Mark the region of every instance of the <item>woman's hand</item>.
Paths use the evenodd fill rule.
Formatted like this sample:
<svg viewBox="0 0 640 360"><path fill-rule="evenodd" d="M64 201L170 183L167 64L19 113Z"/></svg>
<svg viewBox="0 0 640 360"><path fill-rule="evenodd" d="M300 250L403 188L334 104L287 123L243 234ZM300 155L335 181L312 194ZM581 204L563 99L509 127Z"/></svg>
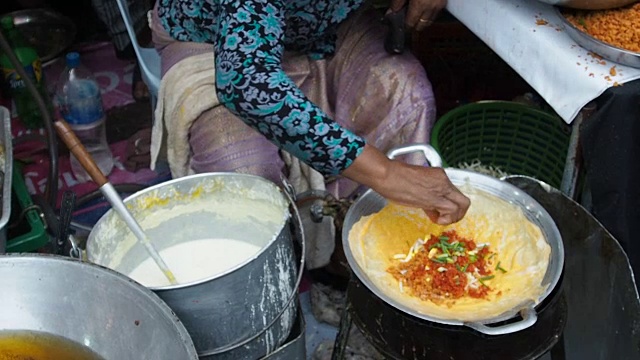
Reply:
<svg viewBox="0 0 640 360"><path fill-rule="evenodd" d="M434 22L438 14L447 4L447 0L391 0L390 10L394 12L398 11L408 3L407 11L405 19L405 22L408 27L417 31L421 31Z"/></svg>
<svg viewBox="0 0 640 360"><path fill-rule="evenodd" d="M389 200L404 205L422 208L433 222L443 225L454 223L462 219L469 208L470 200L457 189L450 181L442 168L426 167L411 165L399 161L391 160L372 146L366 145L363 153L355 160L353 164L344 171L343 175L355 181L370 187Z"/></svg>

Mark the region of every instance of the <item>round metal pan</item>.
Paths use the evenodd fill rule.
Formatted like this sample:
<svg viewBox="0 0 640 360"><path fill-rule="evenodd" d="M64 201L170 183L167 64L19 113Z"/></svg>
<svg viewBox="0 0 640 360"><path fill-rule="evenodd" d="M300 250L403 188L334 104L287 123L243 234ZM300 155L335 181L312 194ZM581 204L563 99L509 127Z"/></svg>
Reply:
<svg viewBox="0 0 640 360"><path fill-rule="evenodd" d="M568 35L579 45L585 49L598 55L605 59L624 65L637 68L640 68L640 53L633 52L625 49L619 48L599 40L584 32L577 28L565 18L558 7L553 8L561 23L561 26Z"/></svg>
<svg viewBox="0 0 640 360"><path fill-rule="evenodd" d="M516 332L530 327L535 324L537 319L536 306L532 301L524 301L519 305L499 316L475 322L465 322L454 319L445 319L433 317L428 314L419 312L396 301L385 294L369 277L365 270L361 268L355 259L349 245L349 233L354 224L358 222L362 217L373 214L381 210L387 203L386 199L374 191L369 189L351 206L345 217L342 233L344 253L353 272L369 290L388 304L408 314L424 320L447 325L467 326L481 333L489 335L502 335ZM490 193L521 208L528 220L539 226L545 239L551 248L550 262L542 282L547 288L536 303L541 303L555 288L561 276L564 263L564 249L560 233L554 221L545 209L530 196L518 188L508 183L486 175L460 169L446 168L446 173L453 184L459 186L466 182L470 183L474 188ZM431 166L441 166L442 162L440 157L430 145L414 144L392 150L388 155L391 159L401 155L417 152L423 152ZM519 314L522 319L518 321L505 321L514 319ZM489 326L500 322L505 322L497 326Z"/></svg>
<svg viewBox="0 0 640 360"><path fill-rule="evenodd" d="M590 10L595 10L612 9L628 5L638 1L639 0L538 0L538 1L549 4L557 6L579 9Z"/></svg>

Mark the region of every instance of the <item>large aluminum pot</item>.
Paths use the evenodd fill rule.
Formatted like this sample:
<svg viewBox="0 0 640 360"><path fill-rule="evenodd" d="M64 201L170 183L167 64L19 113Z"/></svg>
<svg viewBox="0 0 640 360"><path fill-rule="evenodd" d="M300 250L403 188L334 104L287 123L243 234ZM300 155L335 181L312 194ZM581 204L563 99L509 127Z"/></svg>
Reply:
<svg viewBox="0 0 640 360"><path fill-rule="evenodd" d="M49 255L15 255L0 255L0 331L11 330L22 330L42 332L62 337L88 347L106 360L146 359L161 360L180 360L197 359L196 350L185 328L168 306L151 291L117 272L102 267L68 258Z"/></svg>
<svg viewBox="0 0 640 360"><path fill-rule="evenodd" d="M388 296L380 289L374 283L356 261L349 245L349 233L354 224L358 222L362 217L373 214L381 210L387 203L386 199L374 191L369 189L351 206L345 217L342 235L344 251L350 266L355 275L377 296L392 306L408 314L424 320L447 325L467 326L487 335L501 335L511 333L525 329L535 324L537 317L535 306L532 302L528 301L515 308L496 317L476 322L468 323L453 319L443 319L430 316L403 305ZM516 187L504 181L475 172L450 168L446 168L446 173L453 184L458 186L468 183L475 188L489 193L520 207L529 220L540 227L545 239L551 247L551 258L543 280L543 284L548 284L546 290L540 297L538 303L542 302L553 290L561 277L564 261L564 249L560 233L555 223L546 210L531 197ZM389 152L389 157L394 158L399 155L420 152L424 154L431 166L442 166L441 158L434 148L428 145L416 144L394 149ZM512 321L518 314L523 318L519 321ZM507 320L511 321L505 324L489 326Z"/></svg>
<svg viewBox="0 0 640 360"><path fill-rule="evenodd" d="M557 6L564 7L579 9L590 10L599 10L612 9L632 4L639 0L537 0L545 3Z"/></svg>
<svg viewBox="0 0 640 360"><path fill-rule="evenodd" d="M285 341L293 326L297 308L296 299L304 258L298 262L298 252L290 228L289 201L279 187L265 179L250 175L230 173L209 173L189 176L162 183L132 195L124 201L158 250L188 241L206 238L226 238L244 241L259 246L262 250L242 264L199 281L171 286L151 287L176 313L190 333L200 357L211 359L256 359L267 355L276 349ZM138 243L116 213L110 210L96 224L89 236L86 247L88 260L127 274L148 257L144 247ZM264 201L278 209L279 228L274 233L264 234L255 225L264 208L241 205L245 199ZM302 241L300 254L304 254L304 241Z"/></svg>

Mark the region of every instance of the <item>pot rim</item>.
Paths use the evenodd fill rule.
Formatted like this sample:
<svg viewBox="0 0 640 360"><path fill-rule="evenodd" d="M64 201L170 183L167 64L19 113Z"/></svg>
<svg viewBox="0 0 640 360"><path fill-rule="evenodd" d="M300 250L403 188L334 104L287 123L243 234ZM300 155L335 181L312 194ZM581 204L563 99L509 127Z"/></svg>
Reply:
<svg viewBox="0 0 640 360"><path fill-rule="evenodd" d="M153 287L142 285L151 290L156 292L167 291L191 287L207 283L234 273L260 257L275 243L284 228L291 217L290 211L285 207L283 214L283 218L278 233L274 234L270 240L255 254L235 266L231 267L226 270L205 278L194 281L171 285ZM182 182L200 178L232 177L251 178L263 182L272 186L278 191L285 203L290 203L281 188L271 181L255 175L238 173L216 172L209 172L190 175L174 179L151 186L126 197L123 201L125 205L130 201L138 198L150 192ZM114 211L110 208L98 221L89 235L86 247L86 252L90 257L90 246L96 238L95 229Z"/></svg>

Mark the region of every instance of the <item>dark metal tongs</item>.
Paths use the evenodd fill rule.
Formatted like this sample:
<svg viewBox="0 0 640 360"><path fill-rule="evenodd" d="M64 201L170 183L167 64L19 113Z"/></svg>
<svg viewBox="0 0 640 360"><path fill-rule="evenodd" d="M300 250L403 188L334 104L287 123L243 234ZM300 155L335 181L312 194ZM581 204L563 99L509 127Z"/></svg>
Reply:
<svg viewBox="0 0 640 360"><path fill-rule="evenodd" d="M405 51L406 33L405 20L407 8L408 7L404 6L396 12L390 11L384 16L384 20L389 27L389 31L385 39L384 46L386 51L391 54L401 54Z"/></svg>

